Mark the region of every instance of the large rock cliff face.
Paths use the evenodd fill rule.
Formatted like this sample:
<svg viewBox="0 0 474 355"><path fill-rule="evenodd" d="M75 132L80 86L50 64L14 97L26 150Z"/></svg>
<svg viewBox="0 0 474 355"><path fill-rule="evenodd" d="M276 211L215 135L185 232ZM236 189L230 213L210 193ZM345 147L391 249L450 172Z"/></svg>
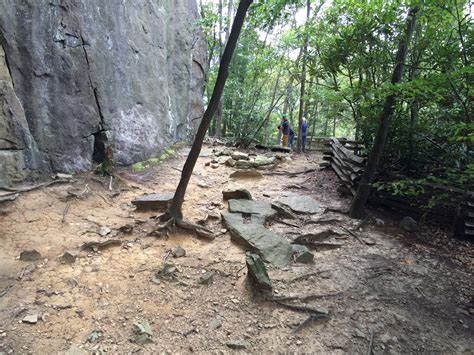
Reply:
<svg viewBox="0 0 474 355"><path fill-rule="evenodd" d="M100 161L104 152L104 141L112 145L116 162L129 164L158 154L175 141L188 138L193 130L194 118L202 116L202 98L204 79L205 50L197 22L198 13L195 0L103 0L99 1L79 0L1 0L0 8L0 185L56 171L73 172L91 169L94 160Z"/></svg>

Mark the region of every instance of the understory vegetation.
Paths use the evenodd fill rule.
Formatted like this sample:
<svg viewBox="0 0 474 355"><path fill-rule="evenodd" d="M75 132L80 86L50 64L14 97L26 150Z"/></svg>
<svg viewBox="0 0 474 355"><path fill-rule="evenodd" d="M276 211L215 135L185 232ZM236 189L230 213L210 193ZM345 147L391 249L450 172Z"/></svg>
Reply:
<svg viewBox="0 0 474 355"><path fill-rule="evenodd" d="M369 152L373 144L385 98L393 93L397 99L378 173L378 187L399 195L415 195L423 193L427 185L443 184L462 189L470 189L474 183L473 147L474 143L474 125L472 121L473 75L472 57L474 52L473 4L466 0L444 0L412 1L398 0L376 1L350 0L317 1L309 0L270 0L256 2L251 8L230 68L230 73L218 112L209 130L209 134L246 147L256 141L266 144L277 144L279 123L282 114L287 114L296 133L299 121L304 115L309 121L309 136L343 136L362 141ZM209 49L208 63L210 67L207 88L208 98L215 83L219 61L228 35L236 4L234 0L215 0L201 4L202 25L204 29ZM417 21L408 49L402 81L396 85L390 84L397 48L404 31L408 9L417 8Z"/></svg>

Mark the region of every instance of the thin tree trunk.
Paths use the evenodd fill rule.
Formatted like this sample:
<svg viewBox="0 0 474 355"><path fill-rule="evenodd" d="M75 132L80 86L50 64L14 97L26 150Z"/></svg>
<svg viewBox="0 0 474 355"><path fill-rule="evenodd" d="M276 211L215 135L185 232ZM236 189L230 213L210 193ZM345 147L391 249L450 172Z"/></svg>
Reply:
<svg viewBox="0 0 474 355"><path fill-rule="evenodd" d="M282 115L286 115L288 114L289 102L291 94L292 88L292 82L291 78L286 87L286 94L284 102L283 111ZM282 136L282 132L281 128L278 132L277 141L277 145L279 145L281 141ZM283 120L284 119L280 118L280 126L283 124Z"/></svg>
<svg viewBox="0 0 474 355"><path fill-rule="evenodd" d="M396 103L396 98L395 93L387 96L384 104L384 108L380 116L380 122L368 162L351 205L349 214L353 218L362 218L365 214L365 208L367 200L370 194L371 184L375 175L382 154L389 129L390 120ZM416 14L419 8L409 9L407 17L406 29L400 41L395 61L395 65L391 80L392 85L396 85L402 81L404 65L411 37L413 33L416 22Z"/></svg>
<svg viewBox="0 0 474 355"><path fill-rule="evenodd" d="M220 62L218 74L213 92L207 108L204 114L195 137L192 147L184 165L179 183L176 190L173 201L168 211L169 215L177 219L182 219L182 207L187 187L197 160L199 156L206 133L210 123L218 107L219 102L223 92L228 75L228 69L246 16L247 10L254 0L241 0L239 4L228 41L225 47L223 55Z"/></svg>
<svg viewBox="0 0 474 355"><path fill-rule="evenodd" d="M268 146L269 137L270 133L269 131L269 127L270 117L272 112L275 105L276 98L276 94L277 92L282 70L282 67L278 72L276 81L275 85L273 89L272 97L270 107L265 118L266 122L265 123L265 129L264 144Z"/></svg>
<svg viewBox="0 0 474 355"><path fill-rule="evenodd" d="M219 102L216 114L215 123L215 128L214 132L216 138L221 138L222 136L222 126L223 104L223 99L222 96ZM222 21L223 15L223 0L219 0L219 6L218 4L219 14L219 50L220 58L222 58L223 48L224 45L221 38L223 30L223 25Z"/></svg>
<svg viewBox="0 0 474 355"><path fill-rule="evenodd" d="M298 132L296 150L297 153L300 153L302 149L302 144L301 133L304 114L305 102L305 93L306 71L306 66L307 52L309 39L306 34L303 50L302 57L302 68L301 81L300 102L299 106L298 127ZM306 0L306 22L308 22L310 15L310 0Z"/></svg>

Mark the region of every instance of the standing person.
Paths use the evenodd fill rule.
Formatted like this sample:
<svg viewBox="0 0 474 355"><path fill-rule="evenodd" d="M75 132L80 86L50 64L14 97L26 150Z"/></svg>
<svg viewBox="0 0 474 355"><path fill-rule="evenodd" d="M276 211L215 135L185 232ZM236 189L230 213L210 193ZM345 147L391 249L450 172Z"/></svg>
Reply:
<svg viewBox="0 0 474 355"><path fill-rule="evenodd" d="M295 135L294 131L290 128L289 131L289 140L288 144L290 148L293 148L294 141Z"/></svg>
<svg viewBox="0 0 474 355"><path fill-rule="evenodd" d="M282 135L282 146L284 147L288 147L289 135L290 131L290 127L288 119L286 114L283 114L282 117L283 121L281 127Z"/></svg>
<svg viewBox="0 0 474 355"><path fill-rule="evenodd" d="M303 117L303 121L301 129L302 141L302 151L305 152L306 148L305 149L307 134L308 124L305 117Z"/></svg>

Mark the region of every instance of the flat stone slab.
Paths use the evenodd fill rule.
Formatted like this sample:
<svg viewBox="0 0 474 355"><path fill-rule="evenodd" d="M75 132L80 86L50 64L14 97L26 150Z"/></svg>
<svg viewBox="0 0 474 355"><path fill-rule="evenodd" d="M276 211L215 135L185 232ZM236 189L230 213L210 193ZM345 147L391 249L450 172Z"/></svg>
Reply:
<svg viewBox="0 0 474 355"><path fill-rule="evenodd" d="M277 214L277 211L272 208L270 204L262 201L247 200L241 199L231 199L227 201L229 206L229 211L233 213L240 213L254 215L263 219L262 225L266 219L274 218Z"/></svg>
<svg viewBox="0 0 474 355"><path fill-rule="evenodd" d="M165 193L148 194L140 197L132 201L132 204L136 206L138 210L160 210L168 208L172 201L174 197L174 192L163 192Z"/></svg>
<svg viewBox="0 0 474 355"><path fill-rule="evenodd" d="M282 267L288 264L292 260L293 249L289 241L266 228L262 224L256 223L245 223L244 219L241 214L235 213L222 213L224 223L230 234L233 241L256 253L261 256L263 260L272 264L277 267Z"/></svg>
<svg viewBox="0 0 474 355"><path fill-rule="evenodd" d="M251 169L247 170L240 170L236 171L231 174L230 173L230 178L239 179L256 179L263 178L263 175L258 171L254 169Z"/></svg>
<svg viewBox="0 0 474 355"><path fill-rule="evenodd" d="M317 213L321 211L321 207L319 203L315 200L309 196L296 194L297 193L285 193L277 200L282 204L287 206L293 211L297 213L304 214L313 214Z"/></svg>
<svg viewBox="0 0 474 355"><path fill-rule="evenodd" d="M248 190L244 189L227 189L229 190L224 190L222 191L223 197L224 200L237 199L241 199L252 200L252 198L251 194Z"/></svg>

